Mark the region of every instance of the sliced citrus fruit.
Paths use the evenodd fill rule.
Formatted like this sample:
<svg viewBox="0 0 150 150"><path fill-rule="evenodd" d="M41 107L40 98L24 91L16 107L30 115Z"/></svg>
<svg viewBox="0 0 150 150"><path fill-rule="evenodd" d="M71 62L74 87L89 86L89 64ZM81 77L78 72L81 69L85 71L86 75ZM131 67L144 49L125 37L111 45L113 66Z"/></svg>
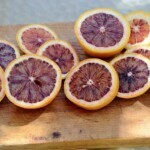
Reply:
<svg viewBox="0 0 150 150"><path fill-rule="evenodd" d="M5 71L5 69L10 62L15 59L19 57L20 55L19 51L16 47L16 46L9 42L5 40L0 40L0 65Z"/></svg>
<svg viewBox="0 0 150 150"><path fill-rule="evenodd" d="M150 42L150 18L148 14L142 11L135 11L130 13L129 12L126 16L126 19L129 21L131 30L131 33L129 41L126 47L128 48L133 46L142 45L148 45Z"/></svg>
<svg viewBox="0 0 150 150"><path fill-rule="evenodd" d="M56 62L60 68L62 72L62 76L64 80L67 74L73 66L74 67L79 61L79 59L77 54L73 47L68 43L64 41L60 40L51 40L53 41L49 41L42 45L39 49L37 53L39 55L45 56Z"/></svg>
<svg viewBox="0 0 150 150"><path fill-rule="evenodd" d="M111 63L113 65L117 72L119 76L120 84L119 88L118 97L127 99L129 98L133 98L141 95L145 93L150 87L150 60L140 54L132 53L128 53L130 54L124 54L117 57L112 60Z"/></svg>
<svg viewBox="0 0 150 150"><path fill-rule="evenodd" d="M128 41L130 36L130 28L129 24L123 15L111 9L103 8L99 8L101 9L96 9L88 11L82 14L78 19L75 24L75 34L80 44L83 48L85 52L92 56L101 57L108 57L118 53L124 48Z"/></svg>
<svg viewBox="0 0 150 150"><path fill-rule="evenodd" d="M32 54L36 53L39 47L46 42L46 41L51 40L57 39L57 37L56 33L47 27L43 25L36 24L34 25L28 25L24 27L19 30L16 37L17 41L18 44L22 51L27 54Z"/></svg>
<svg viewBox="0 0 150 150"><path fill-rule="evenodd" d="M119 84L119 79L115 70L110 64L102 60L92 58L94 59L87 59L82 61L75 67L68 74L64 84L64 91L66 96L70 101L79 106L85 109L90 110L96 110L101 108L107 105L114 99L118 92Z"/></svg>
<svg viewBox="0 0 150 150"><path fill-rule="evenodd" d="M2 68L0 66L0 101L2 101L2 99L3 99L5 95L4 88L4 72Z"/></svg>
<svg viewBox="0 0 150 150"><path fill-rule="evenodd" d="M150 46L134 46L134 47L127 49L125 53L137 53L142 55L148 58L149 60L150 58Z"/></svg>
<svg viewBox="0 0 150 150"><path fill-rule="evenodd" d="M34 109L43 107L49 104L55 98L59 91L61 86L61 71L57 64L51 60L45 57L33 55L25 55L11 62L6 69L5 74L5 91L8 98L11 102L20 107L30 109Z"/></svg>

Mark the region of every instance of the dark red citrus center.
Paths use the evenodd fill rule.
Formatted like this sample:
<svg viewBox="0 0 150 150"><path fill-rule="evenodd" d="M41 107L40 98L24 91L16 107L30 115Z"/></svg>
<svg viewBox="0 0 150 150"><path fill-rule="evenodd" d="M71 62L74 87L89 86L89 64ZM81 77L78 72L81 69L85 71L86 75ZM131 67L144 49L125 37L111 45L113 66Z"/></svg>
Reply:
<svg viewBox="0 0 150 150"><path fill-rule="evenodd" d="M116 45L116 43L120 42L121 38L122 39L124 31L122 23L119 20L119 19L114 16L110 14L101 13L97 13L85 19L81 25L81 29L80 30L82 34L82 35L87 42L97 47L108 47Z"/></svg>
<svg viewBox="0 0 150 150"><path fill-rule="evenodd" d="M118 73L120 81L120 85L119 90L120 93L126 93L133 92L143 87L148 81L148 77L150 76L150 72L146 63L143 61L137 58L132 57L128 57L123 59L122 59L116 62L114 65L115 68Z"/></svg>
<svg viewBox="0 0 150 150"><path fill-rule="evenodd" d="M10 62L16 58L15 50L10 46L6 44L2 43L0 43L0 65L4 70Z"/></svg>
<svg viewBox="0 0 150 150"><path fill-rule="evenodd" d="M61 69L62 73L65 74L74 66L74 57L70 50L62 45L60 44L53 44L55 45L48 46L44 52L43 51L43 56L45 56L51 59L57 63Z"/></svg>
<svg viewBox="0 0 150 150"><path fill-rule="evenodd" d="M133 52L138 53L150 59L150 50L142 49L138 49Z"/></svg>
<svg viewBox="0 0 150 150"><path fill-rule="evenodd" d="M38 59L32 58L27 59L29 60L24 60L24 61L17 64L13 67L8 78L9 85L9 89L12 96L13 95L17 100L32 103L34 103L42 101L45 97L49 96L53 90L55 86L56 78L56 72L52 65L51 65L44 61L42 61Z"/></svg>
<svg viewBox="0 0 150 150"><path fill-rule="evenodd" d="M132 44L138 43L144 41L146 37L147 38L148 36L150 31L148 22L142 19L132 19L134 20L130 21L131 31L130 40L129 38L129 43Z"/></svg>
<svg viewBox="0 0 150 150"><path fill-rule="evenodd" d="M27 49L33 53L36 53L39 47L44 43L49 40L53 40L54 38L52 34L42 28L31 28L23 32L22 37L23 44Z"/></svg>
<svg viewBox="0 0 150 150"><path fill-rule="evenodd" d="M112 78L110 73L107 68L103 65L95 63L88 63L80 67L78 71L74 73L69 84L71 93L78 99L81 99L85 101L90 102L99 100L103 97L110 91L110 87L112 86Z"/></svg>

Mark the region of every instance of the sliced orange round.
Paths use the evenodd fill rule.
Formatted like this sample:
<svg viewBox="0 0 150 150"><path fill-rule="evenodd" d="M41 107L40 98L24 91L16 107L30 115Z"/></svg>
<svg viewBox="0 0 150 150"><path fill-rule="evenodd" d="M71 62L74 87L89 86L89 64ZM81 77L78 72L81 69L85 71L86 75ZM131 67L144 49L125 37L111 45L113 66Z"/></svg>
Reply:
<svg viewBox="0 0 150 150"><path fill-rule="evenodd" d="M134 47L127 49L125 53L137 53L142 55L148 58L149 60L150 58L150 46L134 46Z"/></svg>
<svg viewBox="0 0 150 150"><path fill-rule="evenodd" d="M19 51L14 44L11 43L5 40L1 40L0 38L0 67L2 67L5 71L5 69L10 62L15 59L19 57L20 55Z"/></svg>
<svg viewBox="0 0 150 150"><path fill-rule="evenodd" d="M116 70L119 76L120 84L119 88L118 97L127 99L136 97L141 95L145 93L150 87L150 60L140 54L132 53L128 53L130 54L124 54L117 57L112 60L111 63L114 67Z"/></svg>
<svg viewBox="0 0 150 150"><path fill-rule="evenodd" d="M118 12L114 10L105 8L99 8L101 9L96 9L88 11L82 14L77 20L75 24L74 31L75 29L75 34L81 46L82 46L86 53L92 56L105 58L103 57L109 57L114 55L118 53L124 48L128 41L130 36L130 27L128 22L123 15L122 15Z"/></svg>
<svg viewBox="0 0 150 150"><path fill-rule="evenodd" d="M6 95L11 102L20 107L28 109L34 109L43 107L49 104L57 95L61 87L61 83L62 79L61 75L61 71L57 64L51 60L47 58L42 56L30 55L25 55L11 62L6 69L5 74L5 89Z"/></svg>
<svg viewBox="0 0 150 150"><path fill-rule="evenodd" d="M37 53L39 55L47 57L56 62L60 68L62 72L62 76L64 80L65 79L67 74L70 70L73 67L78 64L79 60L78 56L76 52L72 46L68 43L64 41L60 40L51 40L53 41L49 41L42 45L39 49Z"/></svg>
<svg viewBox="0 0 150 150"><path fill-rule="evenodd" d="M40 46L46 42L46 41L51 40L57 39L57 37L56 33L46 26L37 24L32 24L34 25L28 25L20 29L17 34L16 39L19 46L22 51L26 54L35 54Z"/></svg>
<svg viewBox="0 0 150 150"><path fill-rule="evenodd" d="M0 101L2 101L2 99L3 99L5 95L4 88L4 72L2 68L0 66Z"/></svg>
<svg viewBox="0 0 150 150"><path fill-rule="evenodd" d="M144 45L148 45L150 42L150 18L148 14L142 11L135 11L130 13L129 12L126 16L127 21L128 20L130 24L131 32L130 38L128 44L125 46L128 48L133 47L131 46Z"/></svg>
<svg viewBox="0 0 150 150"><path fill-rule="evenodd" d="M64 91L67 98L72 102L80 107L81 107L88 110L96 110L101 108L109 104L114 99L118 92L119 84L119 80L116 72L114 68L108 63L102 60L92 58L94 59L87 59L82 61L75 67L68 74L64 84Z"/></svg>

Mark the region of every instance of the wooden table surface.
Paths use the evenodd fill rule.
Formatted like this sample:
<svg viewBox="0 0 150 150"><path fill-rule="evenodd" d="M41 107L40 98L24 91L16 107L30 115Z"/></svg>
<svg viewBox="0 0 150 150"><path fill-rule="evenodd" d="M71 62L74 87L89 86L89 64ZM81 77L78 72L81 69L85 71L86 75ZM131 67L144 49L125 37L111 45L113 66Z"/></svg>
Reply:
<svg viewBox="0 0 150 150"><path fill-rule="evenodd" d="M61 92L51 104L44 108L36 110L27 110L19 108L15 106L5 98L0 105L0 149L9 149L14 150L19 149L53 149L57 148L61 149L74 148L102 148L107 147L130 146L150 146L150 91L140 97L133 99L125 100L117 98L109 105L101 110L95 111L87 111L80 108L71 103L65 96L62 88ZM79 46L73 33L73 23L58 23L54 24L46 24L50 27L57 33L60 39L70 42L77 51L80 57L80 60L84 59L88 57L82 50L80 46ZM0 26L0 38L7 40L17 45L15 38L17 30L21 27L21 25L13 26Z"/></svg>

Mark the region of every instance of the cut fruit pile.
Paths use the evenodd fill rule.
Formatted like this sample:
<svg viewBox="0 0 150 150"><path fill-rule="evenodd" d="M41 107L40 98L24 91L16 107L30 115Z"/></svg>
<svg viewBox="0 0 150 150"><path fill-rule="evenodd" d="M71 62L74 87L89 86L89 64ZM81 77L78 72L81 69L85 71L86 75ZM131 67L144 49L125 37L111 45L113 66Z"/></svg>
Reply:
<svg viewBox="0 0 150 150"><path fill-rule="evenodd" d="M32 25L28 25L20 29L17 33L16 39L20 49L25 55L20 56L19 50L12 44L1 39L0 41L0 101L4 98L5 94L10 101L17 106L28 109L37 109L45 106L52 102L59 93L62 83L62 79L65 79L64 86L64 92L67 98L73 103L82 108L89 110L96 110L106 106L114 100L116 96L126 99L134 98L143 94L150 89L150 17L147 13L140 11L132 12L124 16L115 10L104 8L93 9L82 14L77 20L74 27L74 32L79 43L86 53L91 56L96 57L87 59L80 62L77 52L70 43L59 39L55 32L46 26L37 24ZM108 57L113 57L110 63L97 58L105 58ZM122 54L121 54L125 48L126 51Z"/></svg>

